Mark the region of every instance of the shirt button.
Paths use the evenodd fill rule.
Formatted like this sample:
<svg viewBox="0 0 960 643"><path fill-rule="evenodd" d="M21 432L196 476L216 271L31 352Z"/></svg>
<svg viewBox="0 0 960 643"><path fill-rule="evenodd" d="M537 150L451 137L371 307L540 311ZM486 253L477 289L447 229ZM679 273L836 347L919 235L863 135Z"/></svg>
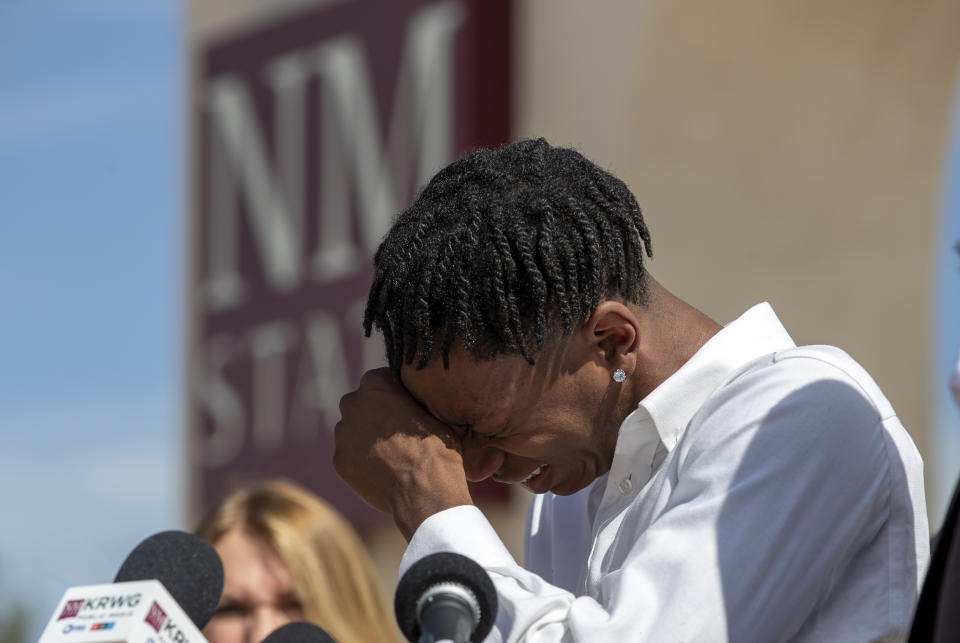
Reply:
<svg viewBox="0 0 960 643"><path fill-rule="evenodd" d="M627 494L631 492L633 488L633 484L630 478L623 478L619 483L619 488L622 494Z"/></svg>

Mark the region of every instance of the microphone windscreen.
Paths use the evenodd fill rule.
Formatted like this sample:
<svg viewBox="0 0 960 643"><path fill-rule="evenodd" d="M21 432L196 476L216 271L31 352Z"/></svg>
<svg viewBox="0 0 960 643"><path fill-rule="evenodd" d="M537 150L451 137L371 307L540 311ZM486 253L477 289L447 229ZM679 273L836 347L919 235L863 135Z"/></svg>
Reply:
<svg viewBox="0 0 960 643"><path fill-rule="evenodd" d="M200 538L187 532L172 530L150 536L134 548L121 565L114 582L123 582L154 579L160 581L173 598L200 630L204 627L216 611L223 588L224 580L223 566L219 556L211 546Z"/></svg>
<svg viewBox="0 0 960 643"><path fill-rule="evenodd" d="M480 606L481 618L471 637L471 641L479 642L483 640L492 628L496 617L498 604L496 590L487 572L470 558L453 552L439 552L425 557L410 567L401 579L397 587L394 604L397 621L402 633L411 641L417 640L421 634L417 611L417 603L422 595L431 587L439 583L448 582L458 583L471 591L476 597Z"/></svg>
<svg viewBox="0 0 960 643"><path fill-rule="evenodd" d="M301 621L296 621L284 625L276 629L265 638L262 643L336 643L336 641L322 628L314 624Z"/></svg>

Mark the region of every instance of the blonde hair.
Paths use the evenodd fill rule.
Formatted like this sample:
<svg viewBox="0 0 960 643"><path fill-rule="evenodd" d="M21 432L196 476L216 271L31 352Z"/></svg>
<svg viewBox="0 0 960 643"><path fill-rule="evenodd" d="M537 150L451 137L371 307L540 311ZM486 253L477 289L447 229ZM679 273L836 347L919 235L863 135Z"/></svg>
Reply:
<svg viewBox="0 0 960 643"><path fill-rule="evenodd" d="M393 617L387 610L376 583L372 563L365 548L354 530L332 506L298 486L284 481L270 481L247 487L231 493L210 510L197 527L196 534L212 545L233 527L247 528L271 547L290 572L307 620L324 628L340 643L400 640Z"/></svg>

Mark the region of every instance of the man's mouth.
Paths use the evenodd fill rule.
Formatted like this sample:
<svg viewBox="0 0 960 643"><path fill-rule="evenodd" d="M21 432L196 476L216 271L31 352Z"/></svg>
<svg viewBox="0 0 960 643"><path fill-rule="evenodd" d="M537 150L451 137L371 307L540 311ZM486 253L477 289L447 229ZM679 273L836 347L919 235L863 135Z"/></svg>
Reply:
<svg viewBox="0 0 960 643"><path fill-rule="evenodd" d="M549 481L547 480L550 470L549 465L543 464L529 474L521 483L525 488L534 493L543 493L548 490Z"/></svg>
<svg viewBox="0 0 960 643"><path fill-rule="evenodd" d="M541 464L522 479L515 479L513 480L507 479L501 471L494 472L492 475L493 479L505 484L524 484L532 480L545 471L549 466L545 464Z"/></svg>
<svg viewBox="0 0 960 643"><path fill-rule="evenodd" d="M540 474L546 465L540 465L527 476L523 479L518 482L522 483L527 482L536 476Z"/></svg>

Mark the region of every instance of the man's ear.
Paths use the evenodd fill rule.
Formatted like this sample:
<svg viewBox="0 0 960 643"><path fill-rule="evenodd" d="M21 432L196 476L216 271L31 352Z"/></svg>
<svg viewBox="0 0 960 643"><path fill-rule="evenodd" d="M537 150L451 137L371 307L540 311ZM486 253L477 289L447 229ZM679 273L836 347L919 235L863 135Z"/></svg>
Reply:
<svg viewBox="0 0 960 643"><path fill-rule="evenodd" d="M640 324L635 314L623 303L611 300L605 300L600 303L582 329L583 339L595 347L598 359L606 361L612 371L617 368L623 368L629 375L636 366L640 335Z"/></svg>

